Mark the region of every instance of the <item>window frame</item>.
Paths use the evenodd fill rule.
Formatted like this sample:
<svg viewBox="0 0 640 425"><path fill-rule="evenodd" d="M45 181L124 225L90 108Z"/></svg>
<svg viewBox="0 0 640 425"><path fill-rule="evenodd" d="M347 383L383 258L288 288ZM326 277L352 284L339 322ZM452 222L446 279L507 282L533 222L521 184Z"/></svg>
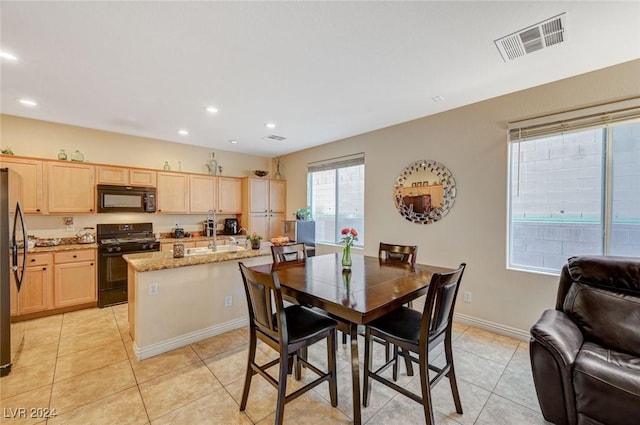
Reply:
<svg viewBox="0 0 640 425"><path fill-rule="evenodd" d="M602 249L601 253L596 255L611 255L612 247L613 203L613 186L614 182L613 167L613 138L614 128L635 123L640 123L640 98L606 105L508 124L507 175L507 190L506 255L506 269L547 275L558 276L561 271L513 263L513 223L514 164L518 164L517 174L520 174L520 151L517 152L518 158L514 163L515 152L512 148L514 144L593 129L601 129L604 133L602 143L602 162L601 166L602 190L600 196L602 204L601 213L601 223L602 237L600 241Z"/></svg>
<svg viewBox="0 0 640 425"><path fill-rule="evenodd" d="M364 199L364 192L365 180L364 176L365 170L365 161L364 152L352 155L325 160L308 164L307 175L307 204L314 217L313 208L313 173L317 172L334 170L335 176L334 190L335 192L335 208L334 217L336 228L334 237L334 241L328 241L318 240L318 234L316 231L316 242L329 245L340 245L340 227L338 219L340 208L339 206L340 194L339 170L351 167L362 166L363 181L362 194L363 207L362 216L362 227L357 229L359 235L358 240L354 241L353 246L359 248L364 248L364 208L365 204Z"/></svg>

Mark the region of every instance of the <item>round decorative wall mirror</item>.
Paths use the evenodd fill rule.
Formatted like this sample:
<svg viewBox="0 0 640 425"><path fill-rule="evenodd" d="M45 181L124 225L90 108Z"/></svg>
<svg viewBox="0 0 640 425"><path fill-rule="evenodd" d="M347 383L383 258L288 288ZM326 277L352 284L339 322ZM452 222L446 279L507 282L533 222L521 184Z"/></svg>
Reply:
<svg viewBox="0 0 640 425"><path fill-rule="evenodd" d="M406 167L398 177L394 187L394 200L397 211L407 220L419 224L428 224L442 219L452 208L456 194L456 185L452 173L442 164L432 160L421 160L413 163Z"/></svg>

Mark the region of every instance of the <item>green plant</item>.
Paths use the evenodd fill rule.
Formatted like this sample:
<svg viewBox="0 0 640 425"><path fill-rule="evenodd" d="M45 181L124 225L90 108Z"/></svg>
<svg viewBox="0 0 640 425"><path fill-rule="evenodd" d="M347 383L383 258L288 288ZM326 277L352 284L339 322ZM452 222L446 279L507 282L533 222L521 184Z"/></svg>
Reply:
<svg viewBox="0 0 640 425"><path fill-rule="evenodd" d="M253 232L253 233L247 236L247 239L251 241L258 240L262 240L263 238L263 236L258 234L255 232Z"/></svg>

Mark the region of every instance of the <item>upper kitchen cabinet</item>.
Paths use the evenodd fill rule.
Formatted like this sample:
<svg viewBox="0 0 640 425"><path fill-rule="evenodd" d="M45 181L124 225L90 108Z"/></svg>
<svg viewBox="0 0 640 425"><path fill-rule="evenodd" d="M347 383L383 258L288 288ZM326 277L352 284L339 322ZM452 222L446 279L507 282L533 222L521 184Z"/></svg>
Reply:
<svg viewBox="0 0 640 425"><path fill-rule="evenodd" d="M157 172L157 213L183 214L188 213L189 207L189 175L175 172Z"/></svg>
<svg viewBox="0 0 640 425"><path fill-rule="evenodd" d="M190 183L189 210L190 213L200 213L205 214L210 210L217 210L218 200L218 178L213 176L203 175L190 175L189 178Z"/></svg>
<svg viewBox="0 0 640 425"><path fill-rule="evenodd" d="M242 213L242 183L241 179L232 177L218 177L218 207L217 212L224 214L238 214Z"/></svg>
<svg viewBox="0 0 640 425"><path fill-rule="evenodd" d="M245 196L246 196L248 212L285 212L286 181L282 180L273 180L253 178L245 178L246 189Z"/></svg>
<svg viewBox="0 0 640 425"><path fill-rule="evenodd" d="M189 212L196 214L200 213L205 214L211 209L220 214L240 214L242 211L241 180L233 177L218 177L203 175L190 175L190 200L189 204L190 208Z"/></svg>
<svg viewBox="0 0 640 425"><path fill-rule="evenodd" d="M280 235L282 231L282 222L285 217L286 181L282 180L273 180L257 178L244 178L243 183L244 200L243 207L242 226L246 228L251 232L257 232L269 238L275 237Z"/></svg>
<svg viewBox="0 0 640 425"><path fill-rule="evenodd" d="M104 166L96 166L96 176L97 184L120 185L125 185L151 187L155 187L157 183L157 179L156 172L152 170L141 169L120 167Z"/></svg>
<svg viewBox="0 0 640 425"><path fill-rule="evenodd" d="M47 163L48 210L49 213L93 213L95 206L95 167L89 164L60 161L56 161Z"/></svg>
<svg viewBox="0 0 640 425"><path fill-rule="evenodd" d="M18 173L22 179L22 193L21 204L25 213L33 214L46 213L44 197L43 162L40 160L3 155L1 158L1 166L10 168Z"/></svg>

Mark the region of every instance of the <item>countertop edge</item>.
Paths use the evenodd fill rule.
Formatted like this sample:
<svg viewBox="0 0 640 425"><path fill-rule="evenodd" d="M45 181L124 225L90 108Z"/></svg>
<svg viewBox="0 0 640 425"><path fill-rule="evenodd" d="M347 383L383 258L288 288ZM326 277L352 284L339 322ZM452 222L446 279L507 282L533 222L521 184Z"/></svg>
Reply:
<svg viewBox="0 0 640 425"><path fill-rule="evenodd" d="M223 252L197 255L187 256L180 258L174 258L172 252L155 252L127 254L122 257L136 272L146 272L177 268L198 265L207 264L265 256L271 256L271 251L269 246L264 246L260 249L256 250L251 249L234 252Z"/></svg>

